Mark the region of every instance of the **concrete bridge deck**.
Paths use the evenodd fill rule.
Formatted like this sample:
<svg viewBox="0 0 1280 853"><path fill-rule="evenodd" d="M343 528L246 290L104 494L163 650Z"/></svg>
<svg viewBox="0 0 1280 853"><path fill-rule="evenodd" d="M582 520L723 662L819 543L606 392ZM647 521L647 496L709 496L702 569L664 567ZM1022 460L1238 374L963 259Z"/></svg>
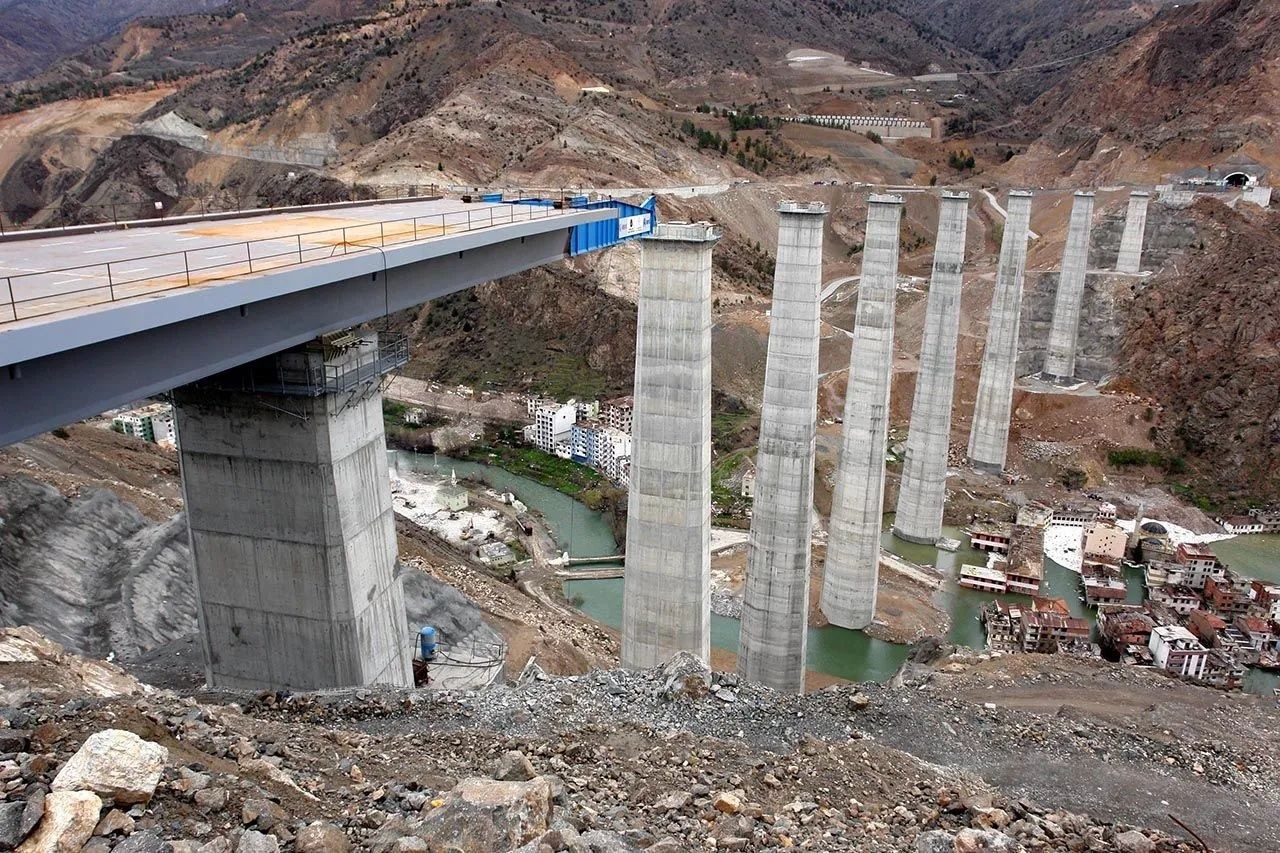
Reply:
<svg viewBox="0 0 1280 853"><path fill-rule="evenodd" d="M292 347L331 331L352 327L484 282L567 257L573 227L618 216L616 209L554 209L508 204L467 204L453 199L390 203L373 203L83 233L80 229L0 242L0 446L196 380Z"/></svg>

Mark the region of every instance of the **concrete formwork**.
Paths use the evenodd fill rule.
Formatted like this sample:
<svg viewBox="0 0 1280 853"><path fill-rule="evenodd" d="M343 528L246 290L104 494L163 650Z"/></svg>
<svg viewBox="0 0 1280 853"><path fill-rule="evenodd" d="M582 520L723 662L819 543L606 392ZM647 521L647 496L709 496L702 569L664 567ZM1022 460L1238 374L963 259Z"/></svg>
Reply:
<svg viewBox="0 0 1280 853"><path fill-rule="evenodd" d="M738 670L745 678L782 690L801 692L804 684L811 556L810 546L814 476L823 231L827 209L822 203L784 202L779 209L779 229L756 474L756 491L749 538L748 563L740 631Z"/></svg>
<svg viewBox="0 0 1280 853"><path fill-rule="evenodd" d="M895 536L909 541L933 545L941 535L945 495L945 484L954 389L955 365L969 197L968 193L943 193L920 358L894 527Z"/></svg>
<svg viewBox="0 0 1280 853"><path fill-rule="evenodd" d="M1146 192L1131 192L1124 227L1116 264L1116 271L1121 273L1138 274L1141 270L1141 263L1150 194Z"/></svg>
<svg viewBox="0 0 1280 853"><path fill-rule="evenodd" d="M252 393L209 386L187 386L174 391L182 474L208 682L216 687L316 689L373 684L412 686L412 638L407 632L402 588L393 575L397 554L380 393L375 381L358 393L282 397L273 393Z"/></svg>
<svg viewBox="0 0 1280 853"><path fill-rule="evenodd" d="M1047 347L1044 374L1050 378L1069 379L1074 376L1076 350L1080 315L1085 286L1094 203L1094 193L1079 191L1074 194L1074 198L1055 302L1053 318Z"/></svg>
<svg viewBox="0 0 1280 853"><path fill-rule="evenodd" d="M820 607L831 624L858 630L871 624L874 616L879 559L892 362L896 287L902 202L897 196L871 195L868 202L868 216L845 407L842 445L835 485Z"/></svg>
<svg viewBox="0 0 1280 853"><path fill-rule="evenodd" d="M655 666L682 650L710 660L710 559L711 253L720 233L710 224L658 224L652 235L642 240L630 478L624 583L621 661L625 667L644 668Z"/></svg>
<svg viewBox="0 0 1280 853"><path fill-rule="evenodd" d="M1007 205L1007 213L982 365L968 448L969 461L978 470L999 473L1005 464L1018 350L1018 340L1032 196L1029 191L1010 191Z"/></svg>

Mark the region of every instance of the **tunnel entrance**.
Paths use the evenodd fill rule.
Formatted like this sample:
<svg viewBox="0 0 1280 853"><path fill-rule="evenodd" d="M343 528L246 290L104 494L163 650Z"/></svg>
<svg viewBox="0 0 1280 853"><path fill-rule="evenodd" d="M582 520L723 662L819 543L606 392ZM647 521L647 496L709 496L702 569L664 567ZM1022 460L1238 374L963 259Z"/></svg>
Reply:
<svg viewBox="0 0 1280 853"><path fill-rule="evenodd" d="M1245 186L1249 183L1249 179L1248 175L1242 172L1236 172L1226 176L1225 181L1227 185L1232 187L1241 188Z"/></svg>

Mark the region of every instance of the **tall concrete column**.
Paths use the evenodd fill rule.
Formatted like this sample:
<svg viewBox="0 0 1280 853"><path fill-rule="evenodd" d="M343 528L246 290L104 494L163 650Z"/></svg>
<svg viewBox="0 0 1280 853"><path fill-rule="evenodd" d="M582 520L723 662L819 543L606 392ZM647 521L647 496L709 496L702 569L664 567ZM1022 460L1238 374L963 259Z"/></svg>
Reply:
<svg viewBox="0 0 1280 853"><path fill-rule="evenodd" d="M1079 191L1075 193L1067 238L1065 245L1043 373L1050 378L1069 379L1074 376L1079 321L1085 288L1094 199L1094 193Z"/></svg>
<svg viewBox="0 0 1280 853"><path fill-rule="evenodd" d="M784 202L779 208L779 231L756 473L756 487L748 549L748 563L740 632L738 670L744 677L784 691L801 692L804 684L811 559L810 545L813 501L823 232L827 210L822 203Z"/></svg>
<svg viewBox="0 0 1280 853"><path fill-rule="evenodd" d="M898 196L871 195L868 202L868 216L844 416L843 440L834 491L820 608L830 623L855 630L869 626L874 618L878 574L892 362L896 288L902 203Z"/></svg>
<svg viewBox="0 0 1280 853"><path fill-rule="evenodd" d="M970 462L976 469L994 473L1000 473L1005 465L1018 349L1018 339L1032 197L1031 192L1014 190L1009 193L1001 250L968 448Z"/></svg>
<svg viewBox="0 0 1280 853"><path fill-rule="evenodd" d="M944 192L941 199L938 232L924 327L921 353L893 533L908 541L932 545L941 537L945 495L945 484L954 388L955 367L969 194Z"/></svg>
<svg viewBox="0 0 1280 853"><path fill-rule="evenodd" d="M1148 207L1150 196L1147 192L1134 191L1130 194L1125 223L1116 265L1116 271L1121 273L1138 274L1141 270L1141 260L1143 248Z"/></svg>
<svg viewBox="0 0 1280 853"><path fill-rule="evenodd" d="M711 253L720 233L708 223L682 224L658 224L652 235L642 240L624 589L621 661L625 667L644 668L658 665L679 651L688 651L708 662L710 645L710 557Z"/></svg>
<svg viewBox="0 0 1280 853"><path fill-rule="evenodd" d="M315 689L376 684L411 686L412 637L407 625L401 583L393 576L397 553L379 386L383 361L375 339L347 336L339 346L316 343L174 391L182 473L208 682L214 687Z"/></svg>

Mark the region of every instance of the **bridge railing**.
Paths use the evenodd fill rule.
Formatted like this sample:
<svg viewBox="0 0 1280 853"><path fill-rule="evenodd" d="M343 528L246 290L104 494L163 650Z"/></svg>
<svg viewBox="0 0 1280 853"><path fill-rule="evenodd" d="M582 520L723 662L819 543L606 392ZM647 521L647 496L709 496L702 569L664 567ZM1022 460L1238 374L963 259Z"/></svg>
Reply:
<svg viewBox="0 0 1280 853"><path fill-rule="evenodd" d="M86 225L112 224L164 219L180 216L259 212L302 206L306 203L291 201L282 194L268 195L238 195L229 190L205 196L182 196L168 200L146 199L131 199L99 203L80 203L66 199L41 207L0 210L0 235L15 232L64 228ZM405 200L439 195L441 187L435 184L403 185L352 184L335 194L322 194L319 200L307 203L329 203Z"/></svg>
<svg viewBox="0 0 1280 853"><path fill-rule="evenodd" d="M247 276L282 268L431 239L437 237L561 215L562 211L549 207L513 204L479 207L422 216L384 220L274 237L269 237L49 270L12 274L3 278L6 303L0 305L0 325L85 307Z"/></svg>

